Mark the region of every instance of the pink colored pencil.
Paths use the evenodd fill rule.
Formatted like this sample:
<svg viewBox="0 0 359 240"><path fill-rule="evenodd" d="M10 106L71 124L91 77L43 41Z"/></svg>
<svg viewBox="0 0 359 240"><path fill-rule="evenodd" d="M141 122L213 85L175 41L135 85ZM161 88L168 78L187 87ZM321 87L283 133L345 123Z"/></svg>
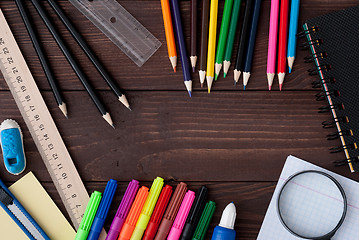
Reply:
<svg viewBox="0 0 359 240"><path fill-rule="evenodd" d="M270 91L272 86L275 74L276 62L277 44L278 30L278 26L279 4L279 0L271 0L271 4L270 23L269 33L268 48L267 69L268 87Z"/></svg>

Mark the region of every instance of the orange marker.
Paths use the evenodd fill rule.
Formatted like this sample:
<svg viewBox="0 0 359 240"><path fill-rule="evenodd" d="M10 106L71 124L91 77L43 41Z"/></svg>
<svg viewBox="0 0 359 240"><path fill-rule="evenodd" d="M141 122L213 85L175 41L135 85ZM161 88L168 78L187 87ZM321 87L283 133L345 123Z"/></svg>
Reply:
<svg viewBox="0 0 359 240"><path fill-rule="evenodd" d="M175 73L176 71L177 59L177 55L175 41L173 29L171 14L169 2L169 0L161 0L161 3L163 18L165 30L167 45L169 58L171 63L174 70Z"/></svg>
<svg viewBox="0 0 359 240"><path fill-rule="evenodd" d="M141 211L143 207L149 193L149 189L147 187L143 186L142 186L138 192L124 224L119 236L118 240L129 240L131 237L136 225L138 219L141 213Z"/></svg>

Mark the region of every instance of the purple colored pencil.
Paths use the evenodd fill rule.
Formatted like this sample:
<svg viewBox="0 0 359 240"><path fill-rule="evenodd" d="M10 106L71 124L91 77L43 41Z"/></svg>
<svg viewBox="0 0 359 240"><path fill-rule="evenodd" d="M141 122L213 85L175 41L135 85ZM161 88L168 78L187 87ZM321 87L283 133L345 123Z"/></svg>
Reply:
<svg viewBox="0 0 359 240"><path fill-rule="evenodd" d="M139 182L136 180L132 180L129 184L121 202L114 218L110 227L106 240L116 240L118 237L129 211L139 187Z"/></svg>

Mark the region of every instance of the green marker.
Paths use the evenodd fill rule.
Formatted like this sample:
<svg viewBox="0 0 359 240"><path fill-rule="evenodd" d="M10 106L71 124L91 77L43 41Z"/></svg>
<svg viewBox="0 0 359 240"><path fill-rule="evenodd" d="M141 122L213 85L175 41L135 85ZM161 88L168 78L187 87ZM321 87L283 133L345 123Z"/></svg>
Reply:
<svg viewBox="0 0 359 240"><path fill-rule="evenodd" d="M228 71L231 63L230 62L232 54L234 42L236 34L237 25L240 11L241 1L242 0L234 0L232 15L230 23L227 41L223 65L224 74L224 78L225 78Z"/></svg>
<svg viewBox="0 0 359 240"><path fill-rule="evenodd" d="M205 236L208 229L209 225L214 213L216 206L215 202L211 201L209 201L205 206L205 207L200 219L194 234L192 240L203 240Z"/></svg>
<svg viewBox="0 0 359 240"><path fill-rule="evenodd" d="M100 192L96 191L94 191L91 195L90 199L87 206L83 217L76 235L75 240L86 240L90 231L92 224L92 223L94 219L99 205L102 197Z"/></svg>
<svg viewBox="0 0 359 240"><path fill-rule="evenodd" d="M221 25L220 31L217 48L215 64L215 81L218 78L222 65L227 39L229 26L232 9L233 4L233 0L225 0L223 15Z"/></svg>

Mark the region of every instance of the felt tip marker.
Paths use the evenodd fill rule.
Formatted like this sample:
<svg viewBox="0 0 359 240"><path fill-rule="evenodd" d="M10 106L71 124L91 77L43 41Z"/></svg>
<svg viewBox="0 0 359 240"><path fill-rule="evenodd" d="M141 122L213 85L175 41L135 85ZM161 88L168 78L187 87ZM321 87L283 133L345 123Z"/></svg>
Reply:
<svg viewBox="0 0 359 240"><path fill-rule="evenodd" d="M148 190L150 189L146 188L148 187L142 186L138 192L128 215L120 233L118 240L129 240L131 237L135 228L136 224L137 221L140 215L142 209L145 203L149 193Z"/></svg>
<svg viewBox="0 0 359 240"><path fill-rule="evenodd" d="M158 199L164 184L164 179L160 177L157 177L154 181L151 187L148 197L142 210L138 220L136 226L130 239L131 240L141 240L144 233L146 229Z"/></svg>
<svg viewBox="0 0 359 240"><path fill-rule="evenodd" d="M234 226L236 218L236 208L233 202L229 204L228 204L224 210L222 214L222 216L219 225L215 227L211 240L235 240L236 234L235 229L234 231Z"/></svg>
<svg viewBox="0 0 359 240"><path fill-rule="evenodd" d="M129 184L124 195L113 220L108 233L106 240L117 240L123 225L130 210L132 204L134 200L139 187L139 182L136 180L132 180Z"/></svg>
<svg viewBox="0 0 359 240"><path fill-rule="evenodd" d="M208 188L206 186L202 186L198 191L195 199L187 219L181 236L181 240L192 240L193 235L205 205L208 192Z"/></svg>
<svg viewBox="0 0 359 240"><path fill-rule="evenodd" d="M118 185L116 180L110 179L107 184L104 192L94 220L89 234L87 240L98 240L106 219L116 190Z"/></svg>
<svg viewBox="0 0 359 240"><path fill-rule="evenodd" d="M192 205L195 197L195 193L194 192L189 190L186 194L184 198L178 213L172 227L167 239L168 240L179 240L181 234L186 220Z"/></svg>
<svg viewBox="0 0 359 240"><path fill-rule="evenodd" d="M182 182L180 182L177 186L172 198L161 222L160 226L156 235L155 240L165 240L168 234L177 214L183 199L187 190L187 184Z"/></svg>
<svg viewBox="0 0 359 240"><path fill-rule="evenodd" d="M158 229L160 223L165 211L168 204L173 191L171 186L167 185L163 188L163 189L153 212L149 223L142 239L143 240L153 240Z"/></svg>
<svg viewBox="0 0 359 240"><path fill-rule="evenodd" d="M210 223L214 213L216 206L215 202L211 201L209 201L206 205L198 224L194 234L192 240L202 240L204 239Z"/></svg>

